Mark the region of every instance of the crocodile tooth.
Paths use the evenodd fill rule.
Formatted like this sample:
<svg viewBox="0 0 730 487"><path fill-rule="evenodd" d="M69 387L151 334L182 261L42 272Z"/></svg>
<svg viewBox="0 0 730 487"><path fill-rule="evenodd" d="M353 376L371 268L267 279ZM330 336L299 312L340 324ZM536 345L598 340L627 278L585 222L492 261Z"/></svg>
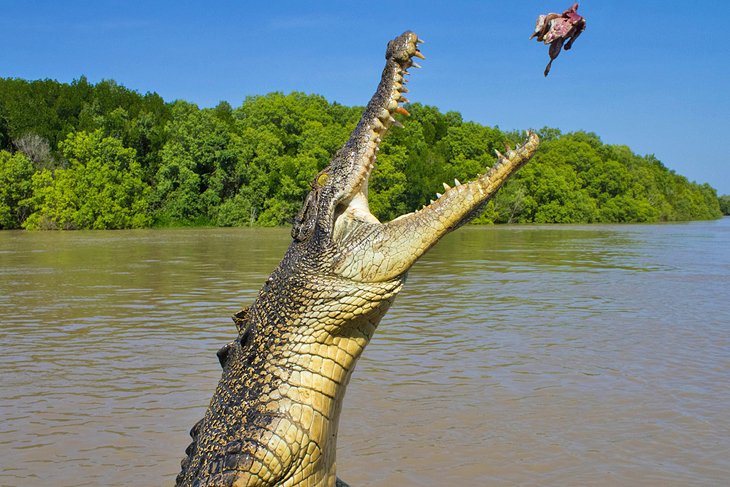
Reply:
<svg viewBox="0 0 730 487"><path fill-rule="evenodd" d="M418 64L414 62L411 62L411 66L415 68L420 68L422 67Z"/></svg>
<svg viewBox="0 0 730 487"><path fill-rule="evenodd" d="M400 101L404 103L410 103L410 100L403 96L400 96Z"/></svg>
<svg viewBox="0 0 730 487"><path fill-rule="evenodd" d="M401 87L399 89L400 92L403 93L408 93L409 91L406 87L401 85Z"/></svg>
<svg viewBox="0 0 730 487"><path fill-rule="evenodd" d="M399 106L394 110L398 113L402 114L406 116L410 116L410 114L406 109L401 106Z"/></svg>
<svg viewBox="0 0 730 487"><path fill-rule="evenodd" d="M434 200L430 200L430 204L434 204L435 203Z"/></svg>
<svg viewBox="0 0 730 487"><path fill-rule="evenodd" d="M446 191L447 191L452 188L447 184L448 183L443 182L443 186Z"/></svg>
<svg viewBox="0 0 730 487"><path fill-rule="evenodd" d="M443 195L442 194L437 192L436 194L437 198L439 198Z"/></svg>
<svg viewBox="0 0 730 487"><path fill-rule="evenodd" d="M504 155L496 149L494 149L494 153L495 152L497 156L500 161L503 159L504 159Z"/></svg>
<svg viewBox="0 0 730 487"><path fill-rule="evenodd" d="M414 56L424 60L426 59L425 57L420 51L416 50L416 53L415 51Z"/></svg>
<svg viewBox="0 0 730 487"><path fill-rule="evenodd" d="M455 186L459 186L462 184L457 180L459 179L454 179Z"/></svg>
<svg viewBox="0 0 730 487"><path fill-rule="evenodd" d="M403 124L397 120L393 119L392 123L395 127L402 128L403 128Z"/></svg>
<svg viewBox="0 0 730 487"><path fill-rule="evenodd" d="M424 44L425 42L426 41L421 38L417 38L416 43L419 44Z"/></svg>

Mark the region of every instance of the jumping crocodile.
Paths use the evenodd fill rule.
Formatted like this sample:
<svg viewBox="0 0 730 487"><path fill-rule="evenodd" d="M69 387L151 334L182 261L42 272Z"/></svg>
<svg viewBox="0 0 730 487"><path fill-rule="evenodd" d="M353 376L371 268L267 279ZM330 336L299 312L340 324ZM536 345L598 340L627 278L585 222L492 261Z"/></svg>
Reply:
<svg viewBox="0 0 730 487"><path fill-rule="evenodd" d="M382 138L391 126L400 124L394 118L395 113L408 114L403 107L407 69L419 67L412 58L424 58L419 49L422 40L409 30L387 43L385 68L376 91L350 137L325 169L313 179L312 188L292 226L292 241L281 263L271 274L252 305L234 316L239 336L217 353L224 372L204 417L191 430L192 443L188 446L176 486L279 486L322 487L347 485L336 477L336 443L339 417L346 388L356 363L380 321L403 286L410 266L443 236L476 216L504 182L532 157L540 141L530 130L524 143L506 151L488 171L467 184L444 185L444 193L423 208L383 224L370 213L368 205L368 182Z"/></svg>

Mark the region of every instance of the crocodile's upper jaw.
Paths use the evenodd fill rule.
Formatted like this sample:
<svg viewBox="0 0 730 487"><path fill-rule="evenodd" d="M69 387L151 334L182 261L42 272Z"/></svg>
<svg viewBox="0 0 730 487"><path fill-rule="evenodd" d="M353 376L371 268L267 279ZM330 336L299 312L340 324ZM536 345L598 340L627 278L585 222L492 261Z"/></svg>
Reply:
<svg viewBox="0 0 730 487"><path fill-rule="evenodd" d="M292 234L295 240L303 241L315 236L319 242L329 242L338 237L343 237L354 222L378 223L377 219L370 213L367 198L369 176L374 167L381 139L393 124L398 124L394 117L396 113L408 114L400 104L408 101L402 94L407 91L404 85L408 68L419 66L412 60L413 56L423 58L417 46L422 42L413 32L406 32L390 42L386 51L386 65L380 82L360 121L349 139L335 155L329 165L314 178L311 191L295 223Z"/></svg>

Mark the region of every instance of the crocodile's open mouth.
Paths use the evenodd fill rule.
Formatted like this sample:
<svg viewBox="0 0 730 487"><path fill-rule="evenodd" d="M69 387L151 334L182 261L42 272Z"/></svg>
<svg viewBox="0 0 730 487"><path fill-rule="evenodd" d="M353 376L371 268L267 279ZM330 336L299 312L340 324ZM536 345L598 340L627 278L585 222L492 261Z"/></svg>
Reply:
<svg viewBox="0 0 730 487"><path fill-rule="evenodd" d="M539 145L539 138L528 130L525 142L503 154L497 152L497 160L493 166L474 179L463 184L455 180L453 186L445 183L443 193L422 208L381 224L370 211L368 201L368 182L375 163L381 140L392 125L400 125L396 119L398 114L407 116L409 112L401 105L408 102L404 95L408 90L405 86L409 68L419 67L412 58L424 58L417 46L423 42L412 32L407 32L389 42L386 54L386 65L376 92L368 104L358 125L347 142L335 155L330 165L317 176L300 215L295 222L293 233L295 239L301 241L318 229L325 242L334 242L337 252L334 273L356 280L372 282L386 280L398 276L404 272L445 234L477 216L506 180L528 161Z"/></svg>

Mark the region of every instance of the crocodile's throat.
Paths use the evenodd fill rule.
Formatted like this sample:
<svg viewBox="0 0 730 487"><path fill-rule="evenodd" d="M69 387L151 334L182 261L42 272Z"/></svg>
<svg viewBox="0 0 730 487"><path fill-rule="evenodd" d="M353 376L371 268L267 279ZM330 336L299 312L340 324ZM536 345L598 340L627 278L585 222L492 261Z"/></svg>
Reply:
<svg viewBox="0 0 730 487"><path fill-rule="evenodd" d="M404 108L405 78L416 57L423 58L418 48L420 38L408 31L387 44L385 67L376 91L347 142L317 176L292 229L293 240L281 263L268 279L251 307L237 314L238 338L218 352L224 372L205 416L191 431L193 439L177 480L179 486L280 486L333 487L337 481L335 456L338 420L346 387L357 360L403 284L409 267L444 235L475 217L510 175L527 162L538 146L537 136L528 132L526 143L499 155L497 163L473 181L444 186L444 193L424 208L381 224L368 208L368 181L375 164L380 141L390 127L398 124L395 114L409 115Z"/></svg>

